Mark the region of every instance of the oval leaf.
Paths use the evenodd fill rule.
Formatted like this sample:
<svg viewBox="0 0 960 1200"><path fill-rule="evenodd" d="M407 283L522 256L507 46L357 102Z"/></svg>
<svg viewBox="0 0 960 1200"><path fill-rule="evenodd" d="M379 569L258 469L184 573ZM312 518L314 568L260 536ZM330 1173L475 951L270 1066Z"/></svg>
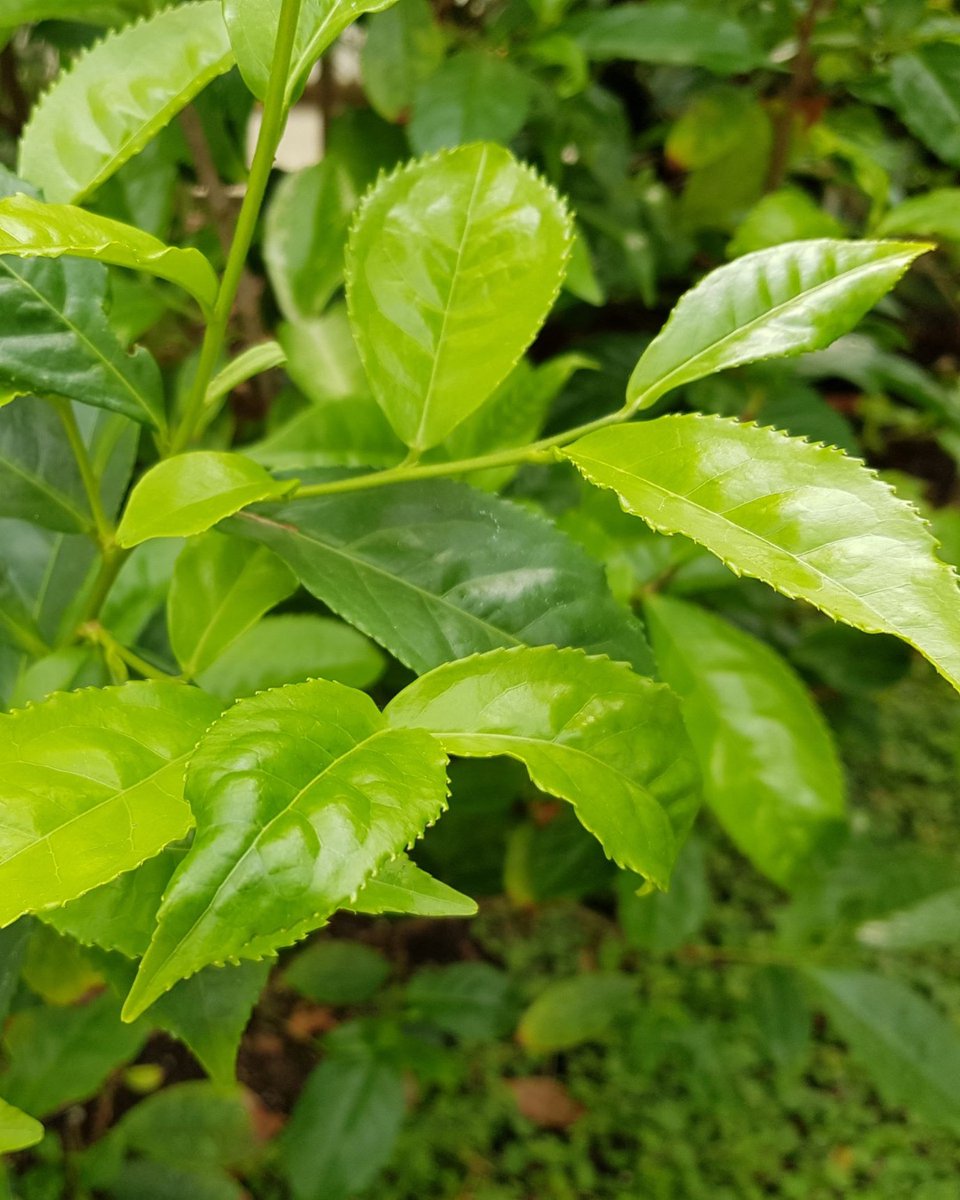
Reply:
<svg viewBox="0 0 960 1200"><path fill-rule="evenodd" d="M627 402L635 411L649 406L668 391L715 372L749 362L821 349L852 328L876 302L894 286L915 258L931 247L920 244L816 239L787 244L749 254L710 273L680 299L666 324L641 357L628 384Z"/></svg>
<svg viewBox="0 0 960 1200"><path fill-rule="evenodd" d="M531 1051L538 1053L563 1051L585 1042L602 1039L614 1021L636 1002L637 985L629 976L612 972L595 972L550 984L524 1013L517 1031L518 1040Z"/></svg>
<svg viewBox="0 0 960 1200"><path fill-rule="evenodd" d="M45 1132L44 1128L40 1122L0 1098L0 1154L7 1154L33 1146L43 1139Z"/></svg>
<svg viewBox="0 0 960 1200"><path fill-rule="evenodd" d="M417 839L446 807L445 755L436 740L422 731L391 729L368 696L331 682L313 681L278 689L238 703L207 732L193 756L187 773L186 794L198 822L194 842L164 897L155 934L125 1006L125 1020L134 1018L177 982L209 964L237 958L258 959L301 938L351 898L383 864Z"/></svg>
<svg viewBox="0 0 960 1200"><path fill-rule="evenodd" d="M161 461L142 477L132 491L117 532L117 542L124 547L131 547L154 537L181 537L202 532L254 502L282 496L294 486L296 481L275 481L262 467L239 454L229 452L195 451Z"/></svg>
<svg viewBox="0 0 960 1200"><path fill-rule="evenodd" d="M69 70L61 74L33 111L20 143L19 174L43 190L47 201L77 203L92 193L140 150L214 78L228 70L234 62L218 0L202 0L173 8L110 35L79 57Z"/></svg>
<svg viewBox="0 0 960 1200"><path fill-rule="evenodd" d="M587 435L564 452L592 483L615 490L623 506L662 533L680 533L705 546L737 572L760 579L789 596L806 600L831 616L870 633L889 633L916 647L956 687L960 688L960 595L953 570L936 558L936 541L916 511L860 463L833 448L813 445L770 429L722 418L684 415Z"/></svg>
<svg viewBox="0 0 960 1200"><path fill-rule="evenodd" d="M560 290L573 233L569 215L553 189L501 147L477 143L410 164L376 184L362 204L350 237L347 253L347 295L356 341L375 395L398 435L417 453L440 442L496 389L534 338Z"/></svg>
<svg viewBox="0 0 960 1200"><path fill-rule="evenodd" d="M960 166L960 45L945 41L919 47L914 51L896 57L891 61L889 71L889 87L890 103L907 127L939 158L955 167Z"/></svg>
<svg viewBox="0 0 960 1200"><path fill-rule="evenodd" d="M758 640L698 607L672 599L652 598L645 604L649 629L662 678L681 696L686 724L704 776L704 796L733 840L758 868L780 884L789 885L811 862L819 848L843 824L844 786L836 749L825 721L800 680L783 659Z"/></svg>
<svg viewBox="0 0 960 1200"><path fill-rule="evenodd" d="M524 762L536 787L572 802L582 824L599 839L610 859L666 887L680 841L688 831L699 801L699 775L685 734L678 702L668 688L634 674L626 666L571 650L543 647L499 651L444 665L407 687L385 709L389 722L396 727L430 730L451 754L469 757L509 756Z"/></svg>
<svg viewBox="0 0 960 1200"><path fill-rule="evenodd" d="M58 695L42 704L0 718L0 928L25 913L71 900L137 866L188 831L193 821L181 790L185 759L221 708L218 702L196 690L171 683L139 682L120 687Z"/></svg>

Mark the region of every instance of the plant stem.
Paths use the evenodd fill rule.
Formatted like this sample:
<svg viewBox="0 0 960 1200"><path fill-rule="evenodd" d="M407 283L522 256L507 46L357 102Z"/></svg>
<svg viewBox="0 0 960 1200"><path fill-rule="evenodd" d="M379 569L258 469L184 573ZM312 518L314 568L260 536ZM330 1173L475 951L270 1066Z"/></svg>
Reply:
<svg viewBox="0 0 960 1200"><path fill-rule="evenodd" d="M285 93L299 20L301 0L282 0L282 4L269 84L264 103L262 122L245 195L238 219L214 310L203 341L196 376L180 422L170 440L169 454L181 453L191 441L201 417L208 386L213 376L225 339L231 315L257 225L287 115Z"/></svg>
<svg viewBox="0 0 960 1200"><path fill-rule="evenodd" d="M156 667L117 640L108 630L97 621L89 621L78 629L79 635L90 643L100 646L114 654L128 666L146 679L180 682L178 678Z"/></svg>
<svg viewBox="0 0 960 1200"><path fill-rule="evenodd" d="M98 481L70 401L58 398L53 401L63 425L77 464L92 516L99 544L104 552L113 545L114 530L104 510Z"/></svg>
<svg viewBox="0 0 960 1200"><path fill-rule="evenodd" d="M300 487L289 499L294 500L366 490L398 483L477 472L491 468L518 464L550 461L554 457L553 451L591 432L624 421L632 410L622 409L615 413L551 437L520 447L460 460L422 465L403 465L372 473Z"/></svg>

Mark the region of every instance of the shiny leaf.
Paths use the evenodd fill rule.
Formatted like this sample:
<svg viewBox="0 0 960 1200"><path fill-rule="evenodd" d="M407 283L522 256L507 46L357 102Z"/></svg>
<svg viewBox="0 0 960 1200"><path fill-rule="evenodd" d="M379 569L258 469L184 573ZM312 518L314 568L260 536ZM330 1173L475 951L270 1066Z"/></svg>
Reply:
<svg viewBox="0 0 960 1200"><path fill-rule="evenodd" d="M357 344L376 397L398 435L417 453L438 443L486 399L511 370L538 331L557 294L564 275L572 237L571 219L551 187L498 146L476 143L418 161L381 180L365 198L352 229L347 254L347 295Z"/></svg>
<svg viewBox="0 0 960 1200"><path fill-rule="evenodd" d="M815 446L768 429L725 419L686 415L591 434L564 451L592 483L615 490L623 506L662 533L683 533L723 559L734 571L761 579L788 596L805 599L833 617L870 633L891 633L917 649L960 689L960 596L953 571L936 558L936 542L917 512L857 461L830 447Z"/></svg>
<svg viewBox="0 0 960 1200"><path fill-rule="evenodd" d="M93 524L75 458L59 418L53 406L25 396L0 411L0 516L32 521L46 528L71 533L87 531Z"/></svg>
<svg viewBox="0 0 960 1200"><path fill-rule="evenodd" d="M688 831L699 801L699 778L676 699L666 687L634 674L624 665L571 650L544 647L496 651L441 666L407 687L387 706L386 715L393 727L430 730L452 755L483 757L506 755L523 761L538 789L571 801L582 824L599 839L610 858L666 887L680 841Z"/></svg>
<svg viewBox="0 0 960 1200"><path fill-rule="evenodd" d="M41 1141L44 1136L45 1131L42 1125L32 1117L11 1105L0 1097L0 1154L6 1154L27 1148Z"/></svg>
<svg viewBox="0 0 960 1200"><path fill-rule="evenodd" d="M393 913L430 917L474 916L478 909L475 901L429 875L402 854L386 864L364 884L355 899L342 907L352 912L374 915Z"/></svg>

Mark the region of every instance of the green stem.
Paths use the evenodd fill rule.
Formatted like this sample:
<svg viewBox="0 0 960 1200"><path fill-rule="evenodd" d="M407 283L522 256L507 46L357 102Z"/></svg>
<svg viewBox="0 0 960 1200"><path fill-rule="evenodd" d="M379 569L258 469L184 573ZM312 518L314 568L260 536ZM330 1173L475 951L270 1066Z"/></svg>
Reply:
<svg viewBox="0 0 960 1200"><path fill-rule="evenodd" d="M99 572L94 582L92 590L84 609L76 637L81 636L79 630L97 618L130 551L121 549L114 544L102 550L103 556Z"/></svg>
<svg viewBox="0 0 960 1200"><path fill-rule="evenodd" d="M208 387L213 377L224 343L231 315L257 225L288 111L285 94L299 20L301 0L282 0L282 4L268 89L264 102L262 122L246 191L214 309L203 340L197 371L181 420L171 438L168 450L170 454L180 453L189 445L201 420Z"/></svg>
<svg viewBox="0 0 960 1200"><path fill-rule="evenodd" d="M114 530L104 510L98 481L70 401L58 398L53 401L59 415L76 461L93 520L98 540L103 550L113 545Z"/></svg>
<svg viewBox="0 0 960 1200"><path fill-rule="evenodd" d="M471 473L497 467L529 463L550 461L554 457L553 451L591 432L624 421L630 410L622 409L615 413L565 432L522 447L455 461L423 465L403 465L372 473L300 487L290 498L294 500L366 490L398 483Z"/></svg>
<svg viewBox="0 0 960 1200"><path fill-rule="evenodd" d="M178 678L156 667L117 640L110 632L97 621L91 621L80 627L79 633L85 640L113 653L128 666L146 679L179 682Z"/></svg>

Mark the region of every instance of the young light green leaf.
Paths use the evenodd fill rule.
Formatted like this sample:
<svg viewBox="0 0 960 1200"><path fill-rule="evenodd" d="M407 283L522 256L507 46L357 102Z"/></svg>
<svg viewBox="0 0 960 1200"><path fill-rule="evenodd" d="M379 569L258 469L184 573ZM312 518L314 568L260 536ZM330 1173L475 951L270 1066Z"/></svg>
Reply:
<svg viewBox="0 0 960 1200"><path fill-rule="evenodd" d="M88 212L75 206L43 203L29 196L20 194L0 201L0 254L28 258L58 258L64 255L90 259L155 275L179 286L193 296L205 311L210 312L216 297L219 282L209 261L197 250L170 247L151 235L132 226Z"/></svg>
<svg viewBox="0 0 960 1200"><path fill-rule="evenodd" d="M889 210L877 225L876 232L878 236L896 236L909 235L935 238L955 242L960 241L960 187L943 187L910 197Z"/></svg>
<svg viewBox="0 0 960 1200"><path fill-rule="evenodd" d="M652 673L652 660L639 622L612 598L602 568L546 520L516 505L456 483L439 480L295 501L285 506L244 514L230 523L229 530L267 545L290 565L308 591L418 672L497 646L554 644L577 646L631 663L641 673Z"/></svg>
<svg viewBox="0 0 960 1200"><path fill-rule="evenodd" d="M664 328L642 354L627 387L627 403L634 411L648 407L668 391L715 372L754 361L820 349L851 329L897 282L915 258L930 248L922 244L815 239L787 244L749 254L710 273L679 300Z"/></svg>
<svg viewBox="0 0 960 1200"><path fill-rule="evenodd" d="M919 899L881 918L867 921L858 927L856 937L861 944L877 950L912 950L938 946L946 947L954 945L960 924L960 887L953 887Z"/></svg>
<svg viewBox="0 0 960 1200"><path fill-rule="evenodd" d="M303 682L310 678L322 678L363 690L373 686L383 673L386 661L380 650L359 631L340 621L311 614L286 614L265 618L238 638L207 668L201 671L198 681L205 691L226 698L238 698L287 683Z"/></svg>
<svg viewBox="0 0 960 1200"><path fill-rule="evenodd" d="M4 0L0 9L0 19L4 26L10 27L50 20L80 22L98 26L109 26L122 23L155 7L155 0L116 0L112 3L107 0L26 0Z"/></svg>
<svg viewBox="0 0 960 1200"><path fill-rule="evenodd" d="M511 370L538 331L556 297L565 271L573 233L569 215L553 189L501 147L481 143L462 147L409 165L379 182L361 204L347 249L347 297L357 344L376 397L398 435L417 453L439 443L488 397Z"/></svg>
<svg viewBox="0 0 960 1200"><path fill-rule="evenodd" d="M441 666L407 687L387 706L386 715L392 726L431 731L450 754L468 757L510 756L524 762L536 787L571 802L582 824L596 836L612 860L666 888L680 842L688 831L699 801L699 774L684 729L679 704L668 688L634 674L627 666L571 650L544 647L499 650Z"/></svg>
<svg viewBox="0 0 960 1200"><path fill-rule="evenodd" d="M0 410L0 517L32 521L46 528L68 533L84 532L92 527L92 520L75 457L55 408L47 403L26 396Z"/></svg>
<svg viewBox="0 0 960 1200"><path fill-rule="evenodd" d="M302 0L298 27L286 92L288 105L298 97L313 66L341 33L365 13L380 12L396 0ZM282 0L223 0L223 12L240 71L248 87L258 99L263 100L267 92Z"/></svg>
<svg viewBox="0 0 960 1200"><path fill-rule="evenodd" d="M960 45L944 41L920 47L892 59L889 69L890 103L906 126L939 158L955 167L960 166Z"/></svg>
<svg viewBox="0 0 960 1200"><path fill-rule="evenodd" d="M117 532L117 542L124 547L131 547L154 537L182 537L206 531L226 517L255 502L283 496L295 485L295 481L276 481L258 464L235 452L194 451L162 460L141 478L132 491Z"/></svg>
<svg viewBox="0 0 960 1200"><path fill-rule="evenodd" d="M171 646L186 676L194 679L269 610L292 594L297 588L297 579L283 561L265 547L255 547L246 542L214 532L210 532L188 542L177 560L168 599L167 616Z"/></svg>
<svg viewBox="0 0 960 1200"><path fill-rule="evenodd" d="M372 915L391 913L432 917L466 917L475 915L478 906L475 901L431 876L413 863L406 855L401 855L386 864L364 884L353 901L343 906L348 911Z"/></svg>
<svg viewBox="0 0 960 1200"><path fill-rule="evenodd" d="M45 1130L40 1122L0 1098L0 1154L6 1154L28 1148L43 1140Z"/></svg>
<svg viewBox="0 0 960 1200"><path fill-rule="evenodd" d="M706 611L674 599L650 597L644 607L660 675L682 698L685 722L704 776L704 797L736 844L756 866L776 882L787 886L816 861L817 853L844 821L844 789L841 768L829 728L801 681L783 659L760 641Z"/></svg>
<svg viewBox="0 0 960 1200"><path fill-rule="evenodd" d="M286 354L282 347L275 341L266 341L250 347L235 358L214 377L207 389L205 397L205 417L209 421L218 409L220 402L237 387L251 378L285 364Z"/></svg>
<svg viewBox="0 0 960 1200"><path fill-rule="evenodd" d="M551 1053L569 1049L585 1042L602 1039L616 1019L624 1014L637 1000L637 985L628 975L611 972L594 972L550 984L524 1013L517 1031L518 1040L533 1053Z"/></svg>
<svg viewBox="0 0 960 1200"><path fill-rule="evenodd" d="M437 741L423 731L391 730L371 700L363 694L324 680L279 688L238 703L206 733L188 765L186 792L198 825L193 845L163 899L155 935L125 1006L125 1019L134 1019L177 982L209 964L244 958L258 960L320 926L335 909L347 902L384 863L418 838L446 807L445 756Z"/></svg>
<svg viewBox="0 0 960 1200"><path fill-rule="evenodd" d="M182 791L184 760L220 709L219 703L197 690L170 683L138 682L119 687L57 695L43 704L0 718L0 927L24 913L71 900L143 862L188 831L193 821Z"/></svg>
<svg viewBox="0 0 960 1200"><path fill-rule="evenodd" d="M946 1018L926 1000L901 982L867 972L818 969L807 971L829 1016L853 1054L872 1075L882 1095L891 1104L905 1106L924 1120L956 1130L960 1127L960 1036L954 1022Z"/></svg>
<svg viewBox="0 0 960 1200"><path fill-rule="evenodd" d="M960 689L960 595L953 570L937 559L934 539L919 514L859 462L830 447L816 446L769 429L722 418L682 415L590 434L564 451L590 482L615 490L623 507L663 533L682 533L713 552L737 572L758 578L790 597L805 599L831 616L870 633L889 633L916 647L955 686Z"/></svg>
<svg viewBox="0 0 960 1200"><path fill-rule="evenodd" d="M218 0L181 4L110 35L81 56L68 71L63 73L36 106L21 139L18 173L43 190L47 201L76 204L94 192L128 160L144 148L151 139L212 80L232 67L233 59Z"/></svg>

